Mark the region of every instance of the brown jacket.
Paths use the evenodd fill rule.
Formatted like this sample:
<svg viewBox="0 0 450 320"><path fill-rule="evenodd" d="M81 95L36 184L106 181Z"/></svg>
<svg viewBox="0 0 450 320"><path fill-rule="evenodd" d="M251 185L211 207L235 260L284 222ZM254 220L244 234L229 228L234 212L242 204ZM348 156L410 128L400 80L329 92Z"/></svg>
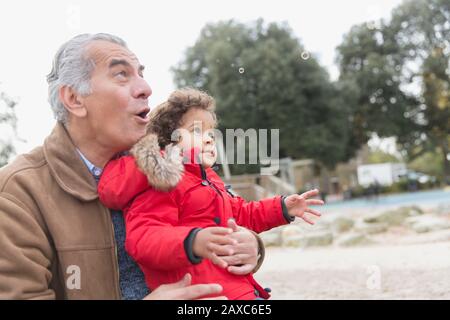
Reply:
<svg viewBox="0 0 450 320"><path fill-rule="evenodd" d="M118 266L113 227L109 210L101 204L98 198L96 184L94 179L80 157L65 128L58 123L51 134L45 141L43 146L35 148L30 153L18 156L13 162L0 170L0 299L120 299L120 292L118 278Z"/></svg>
<svg viewBox="0 0 450 320"><path fill-rule="evenodd" d="M120 299L118 266L113 226L109 209L102 205L98 198L97 189L94 179L77 152L75 147L63 125L58 123L51 134L46 139L43 146L35 148L30 153L18 156L13 162L0 170L0 299ZM259 268L264 258L264 248L261 240L258 236L261 257L255 271Z"/></svg>

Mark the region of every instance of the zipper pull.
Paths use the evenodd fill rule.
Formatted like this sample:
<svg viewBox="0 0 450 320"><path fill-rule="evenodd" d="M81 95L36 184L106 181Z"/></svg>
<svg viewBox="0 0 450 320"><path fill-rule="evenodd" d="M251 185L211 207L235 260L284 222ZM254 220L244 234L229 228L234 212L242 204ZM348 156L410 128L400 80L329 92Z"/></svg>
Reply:
<svg viewBox="0 0 450 320"><path fill-rule="evenodd" d="M209 183L206 176L206 172L202 165L200 164L201 175L202 179L202 185L205 186L209 185Z"/></svg>

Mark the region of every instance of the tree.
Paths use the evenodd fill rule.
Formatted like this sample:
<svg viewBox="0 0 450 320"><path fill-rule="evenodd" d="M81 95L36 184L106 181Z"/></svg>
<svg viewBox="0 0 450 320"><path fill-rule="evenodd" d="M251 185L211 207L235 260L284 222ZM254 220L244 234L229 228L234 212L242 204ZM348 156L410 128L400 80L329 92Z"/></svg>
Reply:
<svg viewBox="0 0 450 320"><path fill-rule="evenodd" d="M340 161L346 160L354 151L348 149L348 110L337 95L337 89L330 81L326 72L293 35L288 25L272 23L266 25L261 19L250 25L229 21L206 25L195 44L187 49L184 59L173 70L177 87L192 86L208 91L216 99L220 130L231 128L280 129L280 157L313 158L331 168ZM233 173L243 172L239 168L233 167Z"/></svg>
<svg viewBox="0 0 450 320"><path fill-rule="evenodd" d="M0 132L2 132L2 136L0 139L0 167L4 166L8 161L10 157L15 151L11 139L5 138L7 135L3 133L12 129L13 133L16 133L17 118L15 112L15 107L17 102L7 96L5 92L0 92Z"/></svg>
<svg viewBox="0 0 450 320"><path fill-rule="evenodd" d="M438 150L444 167L444 175L450 179L450 165L448 160L450 140L450 71L449 67L450 49L450 2L446 0L407 0L394 10L389 21L380 20L377 26L372 23L354 26L345 37L343 42L338 48L338 61L341 71L339 85L343 93L347 91L346 101L352 109L353 119L352 125L353 139L363 143L375 131L380 137L395 136L403 150L411 160L425 153Z"/></svg>

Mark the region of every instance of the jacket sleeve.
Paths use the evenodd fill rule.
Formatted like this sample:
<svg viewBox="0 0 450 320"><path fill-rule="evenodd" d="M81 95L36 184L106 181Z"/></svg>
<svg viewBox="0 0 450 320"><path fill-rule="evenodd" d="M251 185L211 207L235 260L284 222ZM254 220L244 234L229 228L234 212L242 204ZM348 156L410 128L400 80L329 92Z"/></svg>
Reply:
<svg viewBox="0 0 450 320"><path fill-rule="evenodd" d="M137 167L135 160L132 156L125 156L109 161L105 167L101 176L98 186L98 192L101 202L108 208L117 210L121 210L129 204L132 199L142 192L146 190L149 186L147 178Z"/></svg>
<svg viewBox="0 0 450 320"><path fill-rule="evenodd" d="M284 204L284 197L278 196L258 201L253 201L247 202L242 198L238 196L232 196L231 200L233 211L233 215L238 225L245 227L259 233L273 228L282 225L289 223L294 220L288 215L287 210Z"/></svg>
<svg viewBox="0 0 450 320"><path fill-rule="evenodd" d="M12 196L6 193L0 193L0 241L1 245L0 256L0 300L5 299L55 299L55 292L50 287L50 283L52 278L52 274L50 270L53 253L51 244L43 229L33 214L23 205Z"/></svg>
<svg viewBox="0 0 450 320"><path fill-rule="evenodd" d="M170 192L164 192L151 189L137 197L130 206L125 216L126 230L126 249L130 256L141 265L154 269L167 270L175 269L190 266L201 262L201 258L194 256L192 249L193 241L200 228L191 227L178 225L178 207L173 200Z"/></svg>

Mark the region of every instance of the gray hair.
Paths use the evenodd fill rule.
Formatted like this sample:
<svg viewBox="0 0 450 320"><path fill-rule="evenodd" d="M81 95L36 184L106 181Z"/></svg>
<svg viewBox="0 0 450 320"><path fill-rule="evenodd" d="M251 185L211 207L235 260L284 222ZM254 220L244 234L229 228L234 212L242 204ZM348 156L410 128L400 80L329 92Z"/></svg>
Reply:
<svg viewBox="0 0 450 320"><path fill-rule="evenodd" d="M91 95L90 79L91 73L95 66L94 61L86 56L86 46L90 43L97 40L102 40L118 44L127 48L125 41L116 36L104 33L98 33L96 34L81 34L74 37L62 45L59 49L54 58L51 72L47 75L48 89L48 101L50 104L56 120L65 124L68 122L68 113L59 97L59 89L63 86L68 86L72 88L78 93L83 96Z"/></svg>

